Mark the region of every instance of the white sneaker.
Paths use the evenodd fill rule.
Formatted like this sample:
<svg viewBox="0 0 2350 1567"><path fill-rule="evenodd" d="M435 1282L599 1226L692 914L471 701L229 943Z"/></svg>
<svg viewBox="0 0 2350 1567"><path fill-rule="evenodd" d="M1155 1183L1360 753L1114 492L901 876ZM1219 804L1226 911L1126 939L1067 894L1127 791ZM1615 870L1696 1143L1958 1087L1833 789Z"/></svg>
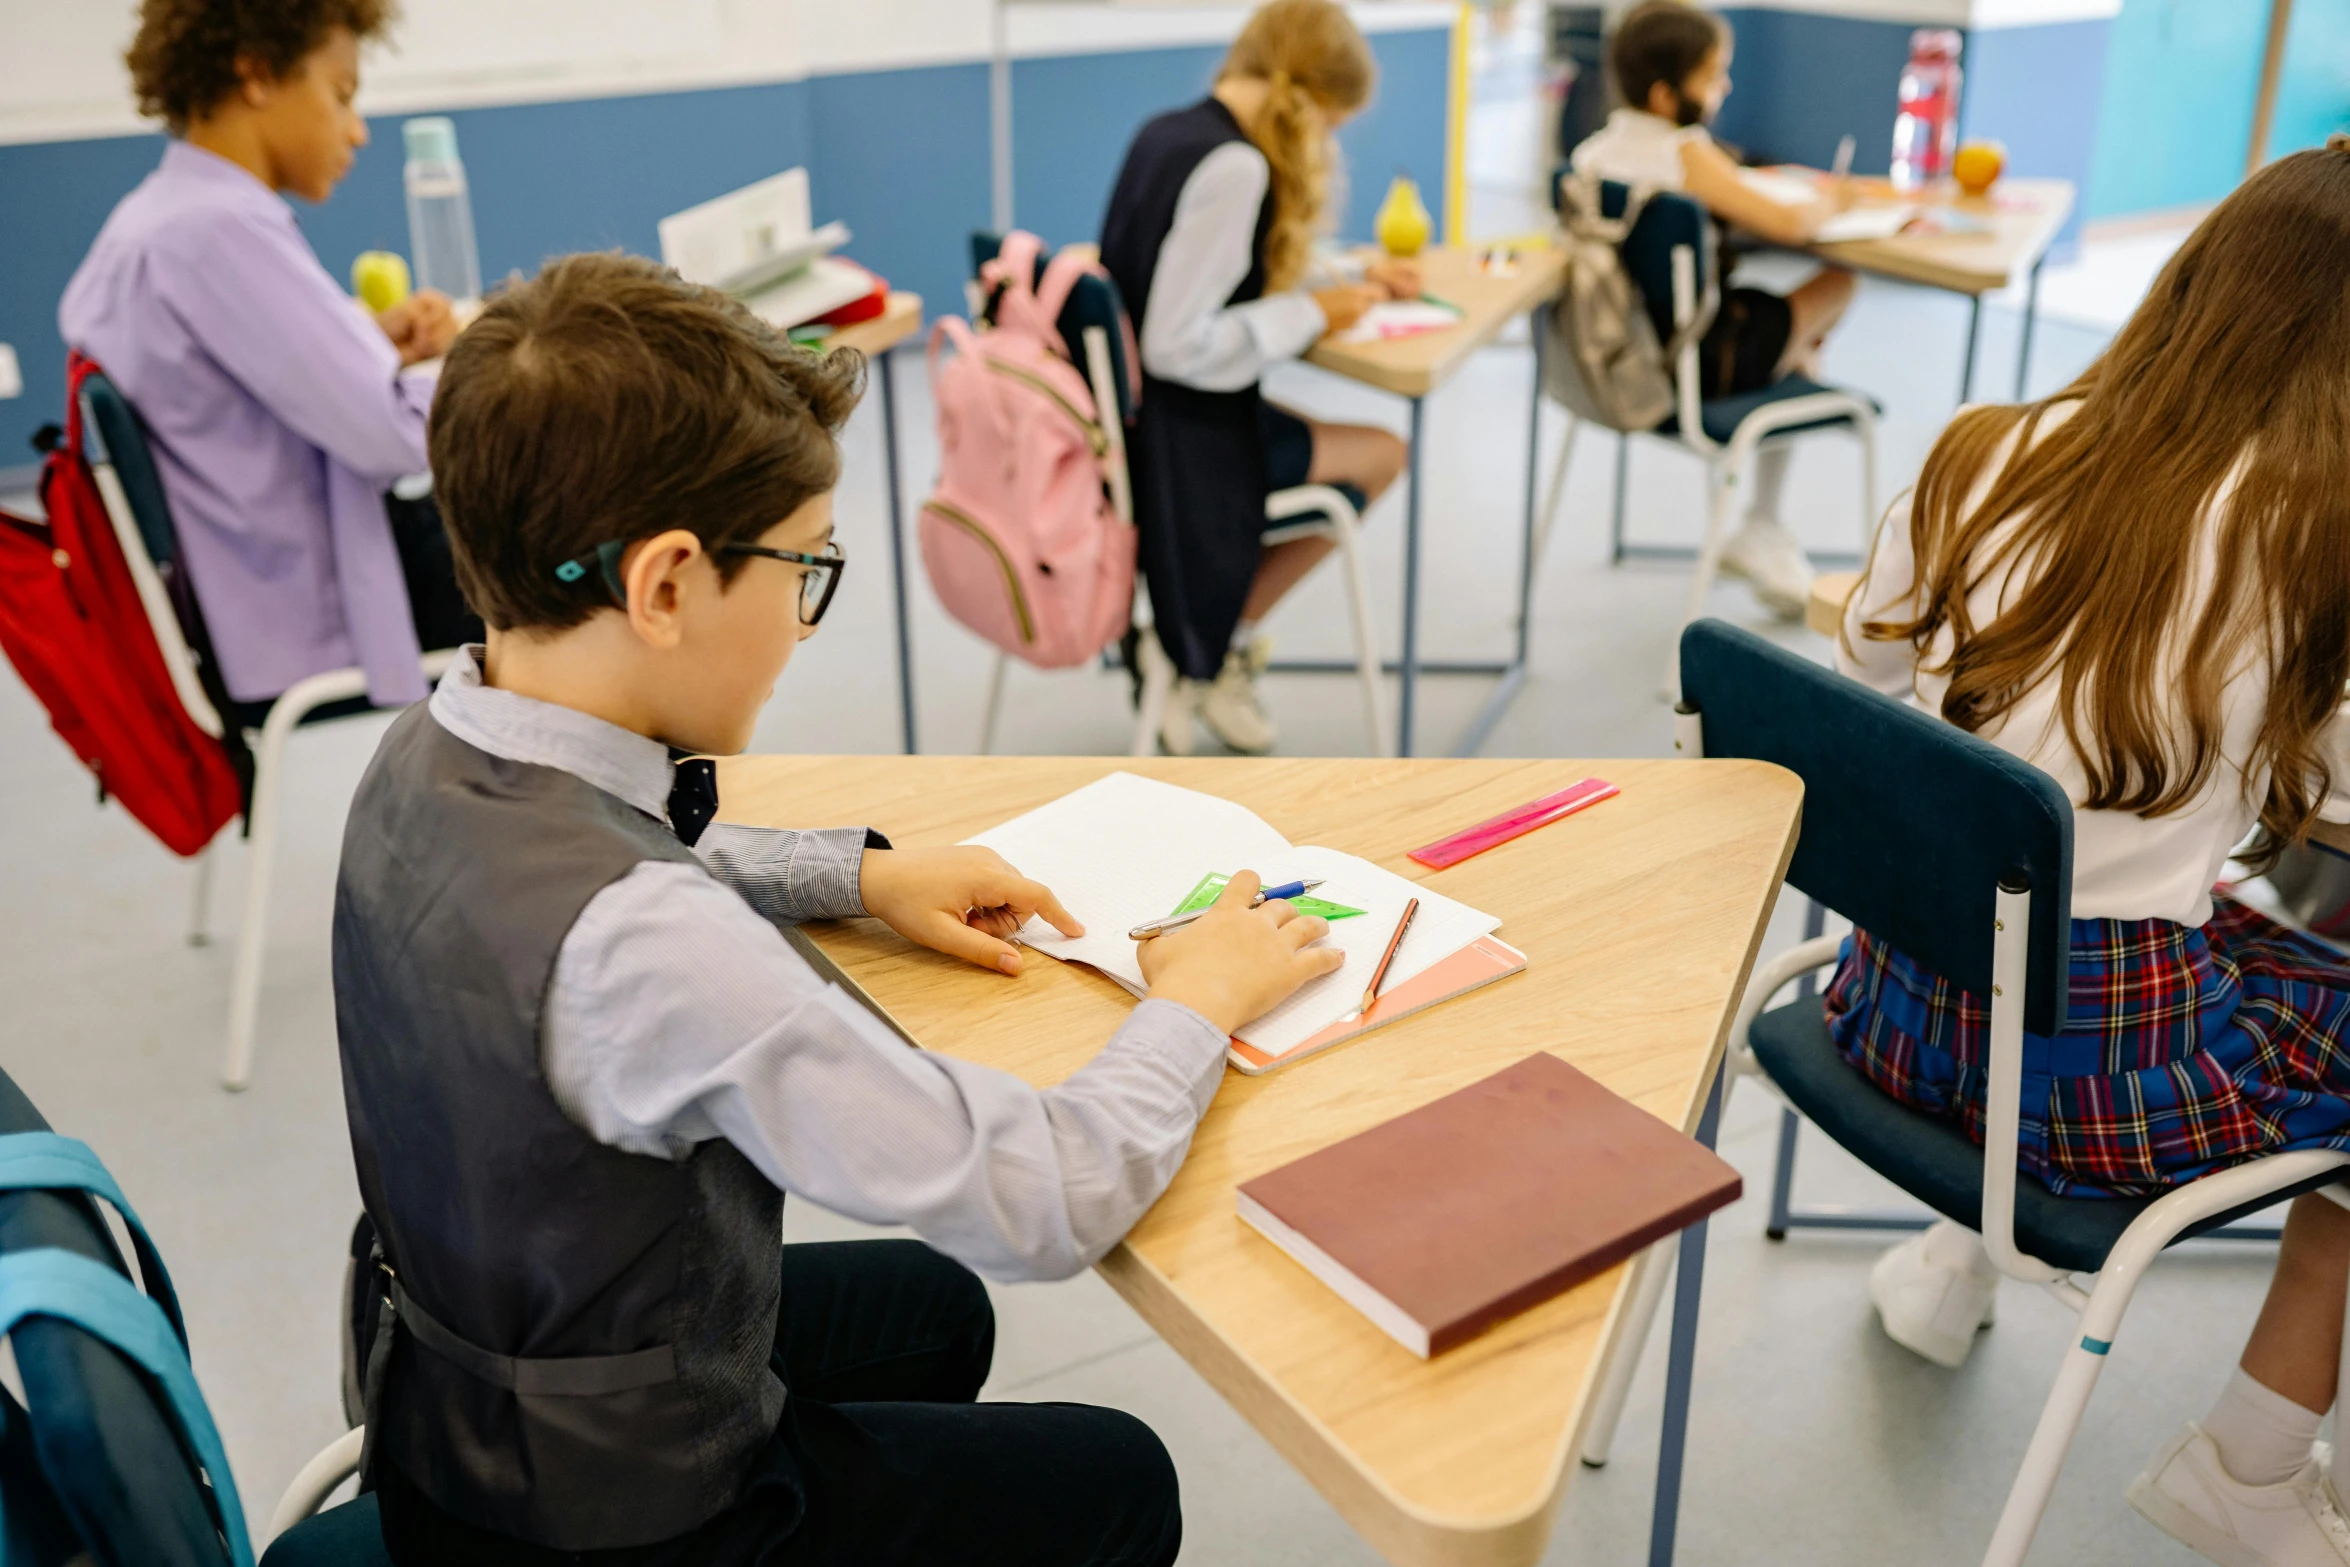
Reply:
<svg viewBox="0 0 2350 1567"><path fill-rule="evenodd" d="M1950 1220L1942 1220L1925 1232L1886 1251L1872 1268L1869 1291L1887 1336L1922 1357L1952 1370L1963 1365L1980 1329L1991 1324L1999 1276L1975 1234Z"/></svg>
<svg viewBox="0 0 2350 1567"><path fill-rule="evenodd" d="M2188 1422L2126 1490L2131 1505L2164 1533L2222 1567L2350 1567L2350 1523L2317 1452L2289 1481L2267 1486L2245 1486L2226 1471L2213 1442L2195 1422Z"/></svg>
<svg viewBox="0 0 2350 1567"><path fill-rule="evenodd" d="M1798 541L1784 525L1767 517L1751 516L1726 545L1719 565L1723 574L1744 578L1763 606L1782 619L1800 619L1805 613L1814 569Z"/></svg>
<svg viewBox="0 0 2350 1567"><path fill-rule="evenodd" d="M1278 739L1277 729L1263 707L1257 687L1258 677L1271 661L1271 640L1261 635L1251 638L1246 647L1230 649L1220 673L1199 703L1198 714L1209 730L1231 750L1250 755L1264 755L1272 750Z"/></svg>
<svg viewBox="0 0 2350 1567"><path fill-rule="evenodd" d="M1202 694L1207 690L1206 684L1178 677L1171 684L1168 690L1159 727L1158 743L1161 754L1188 758L1196 749L1194 719Z"/></svg>

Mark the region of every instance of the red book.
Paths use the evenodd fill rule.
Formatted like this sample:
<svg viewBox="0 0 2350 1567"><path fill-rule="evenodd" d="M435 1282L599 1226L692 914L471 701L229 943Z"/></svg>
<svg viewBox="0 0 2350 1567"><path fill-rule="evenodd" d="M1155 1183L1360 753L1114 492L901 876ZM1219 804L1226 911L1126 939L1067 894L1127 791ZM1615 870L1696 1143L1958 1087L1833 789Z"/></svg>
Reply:
<svg viewBox="0 0 2350 1567"><path fill-rule="evenodd" d="M1738 1198L1740 1174L1717 1155L1554 1056L1538 1053L1489 1078L1241 1185L1239 1215L1412 1352L1425 1359L1598 1274Z"/></svg>

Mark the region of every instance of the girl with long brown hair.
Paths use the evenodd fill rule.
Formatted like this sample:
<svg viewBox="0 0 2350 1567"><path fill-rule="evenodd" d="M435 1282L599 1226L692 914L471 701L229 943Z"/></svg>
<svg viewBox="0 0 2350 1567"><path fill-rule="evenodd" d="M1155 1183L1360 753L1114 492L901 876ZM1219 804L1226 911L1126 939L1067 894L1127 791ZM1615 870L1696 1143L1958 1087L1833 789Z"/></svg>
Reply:
<svg viewBox="0 0 2350 1567"><path fill-rule="evenodd" d="M1326 226L1334 172L1333 132L1370 101L1377 70L1368 42L1336 0L1271 0L1250 17L1203 101L1149 120L1132 142L1105 215L1101 255L1136 320L1145 386L1130 446L1134 504L1159 639L1180 675L1160 736L1168 752L1189 753L1195 716L1231 749L1262 754L1277 737L1255 687L1270 651L1256 624L1332 547L1320 537L1263 545L1268 494L1308 482L1352 488L1365 506L1393 483L1406 456L1402 442L1382 428L1315 421L1263 400L1258 383L1269 366L1301 355L1326 333L1346 329L1376 300L1417 296L1420 278L1410 263L1376 263L1359 282L1314 278L1313 243Z"/></svg>
<svg viewBox="0 0 2350 1567"><path fill-rule="evenodd" d="M2055 1192L2080 1195L2151 1193L2255 1156L2301 1147L2350 1147L2350 962L2212 888L2233 853L2262 866L2323 817L2350 817L2350 135L2256 173L2192 234L2102 358L2047 402L1962 411L1937 444L1906 507L1889 517L1842 627L1839 667L2041 767L2075 804L2070 1019L2061 1035L2028 1041L2021 1164ZM2317 1195L2294 1202L2268 1303L2233 1380L2209 1416L2175 1436L2129 1493L2156 1525L2216 1561L2350 1567L2350 1523L2310 1444L2335 1393L2350 1245L2350 1212ZM1855 931L1825 1003L1844 1058L1896 1099L1983 1132L1988 1008L1864 931ZM1997 1277L1974 1233L1946 1221L1879 1260L1871 1290L1887 1333L1928 1358L1956 1366L1988 1316Z"/></svg>

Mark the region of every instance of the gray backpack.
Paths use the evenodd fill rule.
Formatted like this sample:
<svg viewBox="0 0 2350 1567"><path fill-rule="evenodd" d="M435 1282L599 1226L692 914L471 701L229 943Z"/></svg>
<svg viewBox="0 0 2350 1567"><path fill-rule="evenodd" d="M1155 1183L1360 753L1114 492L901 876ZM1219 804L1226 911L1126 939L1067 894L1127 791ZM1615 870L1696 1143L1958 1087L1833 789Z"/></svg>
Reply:
<svg viewBox="0 0 2350 1567"><path fill-rule="evenodd" d="M1699 315L1672 343L1660 343L1642 295L1623 268L1618 249L1657 190L1653 185L1632 186L1620 218L1603 217L1600 179L1586 174L1567 174L1560 179L1561 243L1569 262L1560 293L1545 315L1545 390L1571 413L1617 431L1647 431L1661 423L1675 408L1673 362L1684 341L1701 335L1710 324L1716 301L1701 287Z"/></svg>

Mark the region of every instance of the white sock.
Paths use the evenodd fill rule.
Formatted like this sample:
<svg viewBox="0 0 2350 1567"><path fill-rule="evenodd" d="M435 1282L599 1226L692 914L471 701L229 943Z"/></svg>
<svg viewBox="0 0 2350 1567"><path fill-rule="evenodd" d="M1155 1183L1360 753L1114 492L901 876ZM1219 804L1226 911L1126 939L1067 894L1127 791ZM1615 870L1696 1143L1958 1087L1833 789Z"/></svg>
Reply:
<svg viewBox="0 0 2350 1567"><path fill-rule="evenodd" d="M1758 521L1775 522L1780 518L1782 497L1794 452L1791 444L1760 449L1755 456L1753 492L1748 510L1748 522Z"/></svg>
<svg viewBox="0 0 2350 1567"><path fill-rule="evenodd" d="M1257 633L1257 623L1247 619L1241 619L1236 624L1230 645L1233 650L1245 650L1253 640Z"/></svg>
<svg viewBox="0 0 2350 1567"><path fill-rule="evenodd" d="M2221 1463L2231 1477L2248 1487L2282 1484L2308 1463L2323 1413L2313 1412L2255 1380L2239 1367L2234 1371L2220 1397L2201 1424L2216 1446Z"/></svg>

